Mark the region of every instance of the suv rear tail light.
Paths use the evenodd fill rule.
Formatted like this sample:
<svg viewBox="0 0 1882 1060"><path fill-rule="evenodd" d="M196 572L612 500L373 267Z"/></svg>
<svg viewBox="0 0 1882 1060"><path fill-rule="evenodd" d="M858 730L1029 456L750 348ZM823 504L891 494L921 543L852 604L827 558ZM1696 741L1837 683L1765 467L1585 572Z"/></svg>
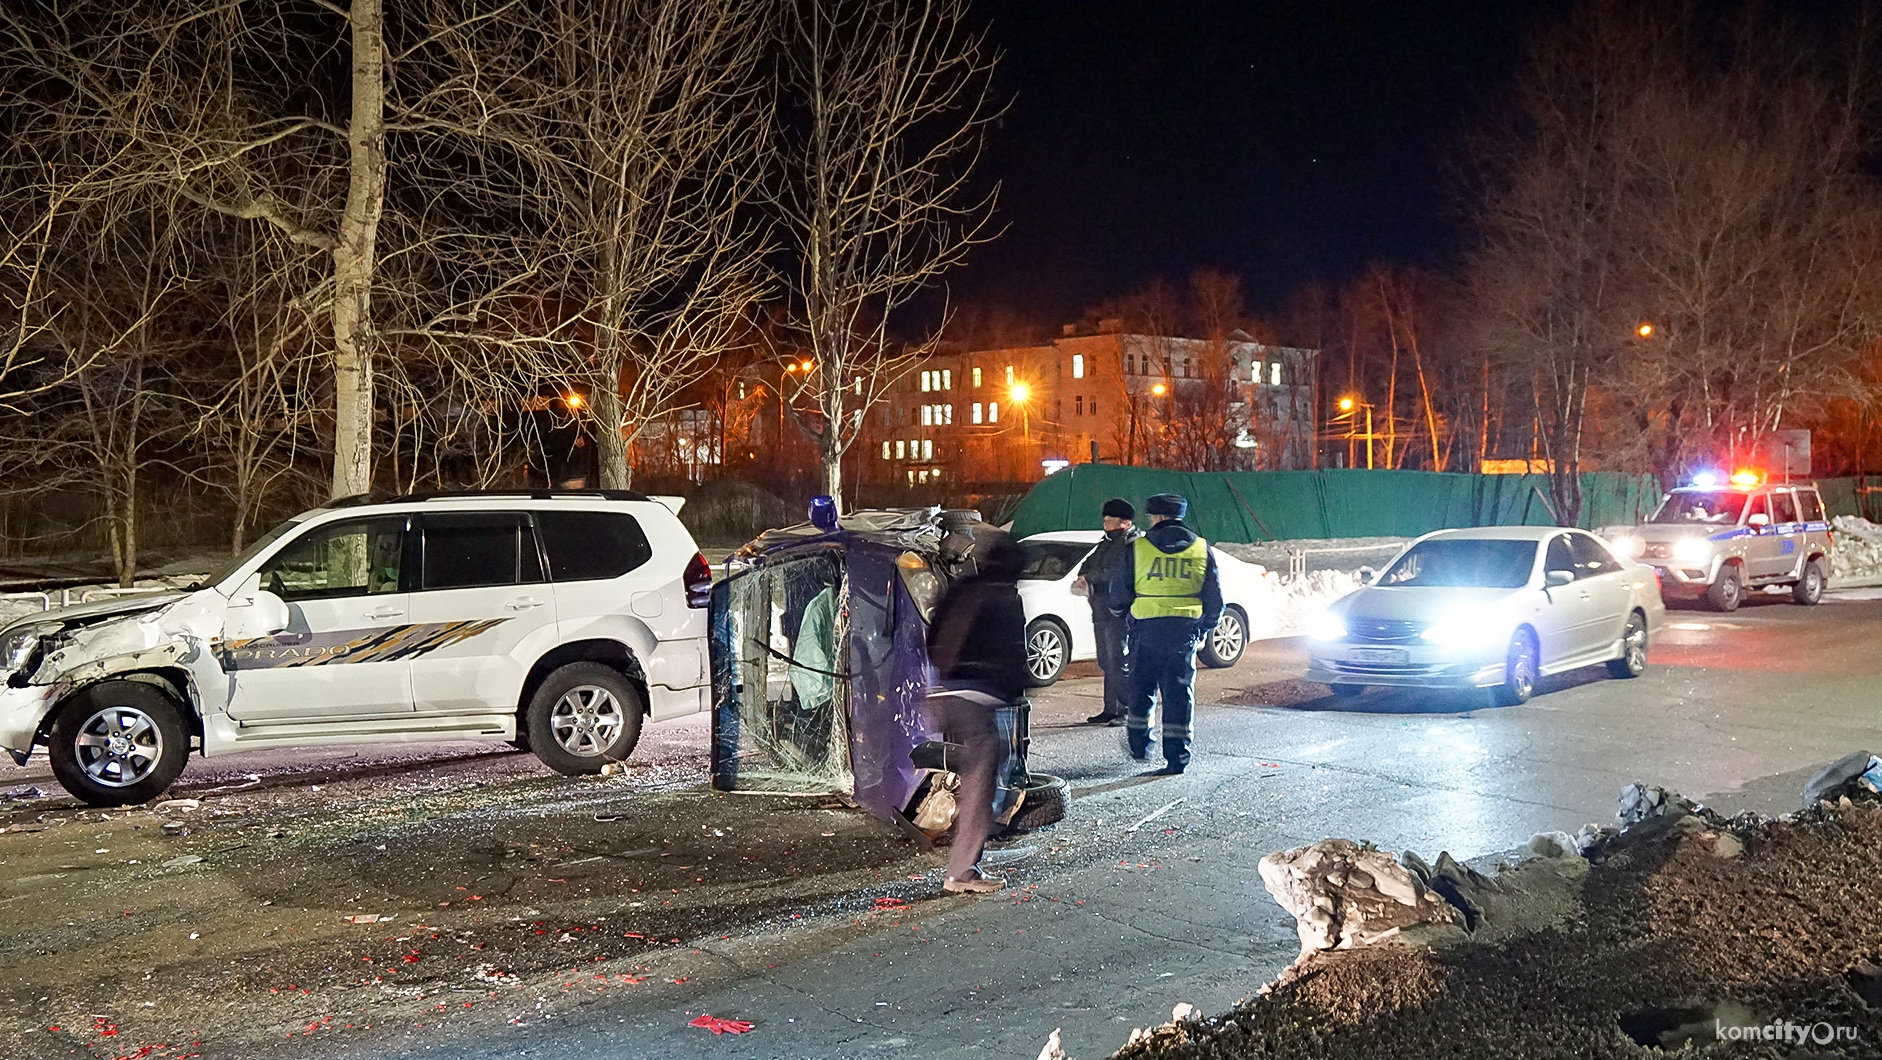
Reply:
<svg viewBox="0 0 1882 1060"><path fill-rule="evenodd" d="M702 554L696 554L689 562L683 574L688 608L704 608L708 606L712 580L710 567Z"/></svg>

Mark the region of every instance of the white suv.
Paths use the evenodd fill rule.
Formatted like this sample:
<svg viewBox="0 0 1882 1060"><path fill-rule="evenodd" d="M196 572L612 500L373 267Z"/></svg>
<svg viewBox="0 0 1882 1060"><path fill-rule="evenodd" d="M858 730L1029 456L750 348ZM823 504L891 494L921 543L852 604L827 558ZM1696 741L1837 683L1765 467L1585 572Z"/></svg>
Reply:
<svg viewBox="0 0 1882 1060"><path fill-rule="evenodd" d="M23 618L0 630L0 744L22 765L35 744L47 745L55 775L69 792L93 806L143 802L165 791L180 773L193 742L204 755L318 744L476 739L513 741L564 774L592 773L632 752L643 722L702 712L710 703L706 610L711 571L669 505L626 490L417 496L381 503L340 502L290 519L190 591L69 607Z"/></svg>

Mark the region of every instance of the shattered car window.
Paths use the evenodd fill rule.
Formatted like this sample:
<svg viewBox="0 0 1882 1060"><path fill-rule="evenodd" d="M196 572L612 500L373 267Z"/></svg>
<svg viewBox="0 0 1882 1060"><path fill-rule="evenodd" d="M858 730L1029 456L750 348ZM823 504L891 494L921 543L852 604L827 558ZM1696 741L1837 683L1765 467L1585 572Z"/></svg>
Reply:
<svg viewBox="0 0 1882 1060"><path fill-rule="evenodd" d="M739 697L735 732L721 734L735 740L737 787L746 790L807 791L846 790L851 783L847 702L850 689L842 647L847 633L847 601L839 563L834 555L813 555L753 570L727 582L728 613Z"/></svg>
<svg viewBox="0 0 1882 1060"><path fill-rule="evenodd" d="M331 523L308 532L271 558L260 571L262 587L288 601L306 600L399 592L406 516Z"/></svg>

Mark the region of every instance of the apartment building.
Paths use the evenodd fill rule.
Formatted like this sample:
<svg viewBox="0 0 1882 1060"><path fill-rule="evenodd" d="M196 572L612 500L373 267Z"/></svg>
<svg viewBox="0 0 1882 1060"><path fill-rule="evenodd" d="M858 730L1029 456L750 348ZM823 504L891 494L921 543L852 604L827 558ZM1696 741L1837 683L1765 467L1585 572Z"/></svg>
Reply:
<svg viewBox="0 0 1882 1060"><path fill-rule="evenodd" d="M888 401L871 410L859 469L869 481L911 485L1027 483L1075 462L1088 460L1211 469L1285 469L1311 466L1314 431L1313 379L1316 351L1263 345L1238 332L1220 341L1137 334L1109 327L1082 334L1071 328L1047 344L993 350L936 352L902 380Z"/></svg>

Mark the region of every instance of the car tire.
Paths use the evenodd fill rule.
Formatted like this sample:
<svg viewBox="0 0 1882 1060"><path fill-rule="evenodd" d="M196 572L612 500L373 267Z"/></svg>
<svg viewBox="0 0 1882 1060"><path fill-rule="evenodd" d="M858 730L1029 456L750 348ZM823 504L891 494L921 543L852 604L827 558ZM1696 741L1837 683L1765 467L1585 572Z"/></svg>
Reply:
<svg viewBox="0 0 1882 1060"><path fill-rule="evenodd" d="M1821 559L1812 558L1806 562L1801 576L1793 587L1792 593L1794 602L1807 606L1815 605L1821 601L1827 580L1827 576Z"/></svg>
<svg viewBox="0 0 1882 1060"><path fill-rule="evenodd" d="M1505 678L1502 684L1494 687L1493 694L1499 706L1517 706L1527 702L1533 693L1539 670L1539 648L1533 635L1520 629L1512 638L1506 656Z"/></svg>
<svg viewBox="0 0 1882 1060"><path fill-rule="evenodd" d="M1216 626L1203 637L1198 652L1198 659L1205 666L1211 668L1224 668L1234 666L1244 653L1248 642L1248 621L1237 606L1227 606Z"/></svg>
<svg viewBox="0 0 1882 1060"><path fill-rule="evenodd" d="M1027 831L1058 822L1064 818L1071 796L1070 784L1064 778L1044 773L1032 772L1018 811L1008 826L1016 831Z"/></svg>
<svg viewBox="0 0 1882 1060"><path fill-rule="evenodd" d="M1606 663L1607 672L1614 678L1627 679L1639 677L1646 667L1647 633L1645 622L1639 612L1634 612L1629 615L1621 640L1621 656Z"/></svg>
<svg viewBox="0 0 1882 1060"><path fill-rule="evenodd" d="M93 807L145 803L166 791L184 769L189 751L190 734L181 705L164 689L150 682L131 680L105 680L83 689L63 703L48 733L50 765L57 780L73 796Z"/></svg>
<svg viewBox="0 0 1882 1060"><path fill-rule="evenodd" d="M1068 664L1071 647L1069 631L1055 619L1043 617L1035 620L1027 626L1025 645L1029 687L1046 687L1059 680Z"/></svg>
<svg viewBox="0 0 1882 1060"><path fill-rule="evenodd" d="M1736 610L1742 601L1743 594L1742 571L1736 564L1722 564L1718 575L1706 591L1705 600L1711 609L1722 612L1731 612Z"/></svg>
<svg viewBox="0 0 1882 1060"><path fill-rule="evenodd" d="M1357 697L1365 691L1365 685L1337 683L1328 685L1333 695L1345 698Z"/></svg>
<svg viewBox="0 0 1882 1060"><path fill-rule="evenodd" d="M534 753L549 768L567 775L590 775L600 772L608 763L624 761L637 745L646 711L645 699L639 689L619 671L597 662L578 662L562 666L548 675L532 697L525 714L526 739Z"/></svg>

